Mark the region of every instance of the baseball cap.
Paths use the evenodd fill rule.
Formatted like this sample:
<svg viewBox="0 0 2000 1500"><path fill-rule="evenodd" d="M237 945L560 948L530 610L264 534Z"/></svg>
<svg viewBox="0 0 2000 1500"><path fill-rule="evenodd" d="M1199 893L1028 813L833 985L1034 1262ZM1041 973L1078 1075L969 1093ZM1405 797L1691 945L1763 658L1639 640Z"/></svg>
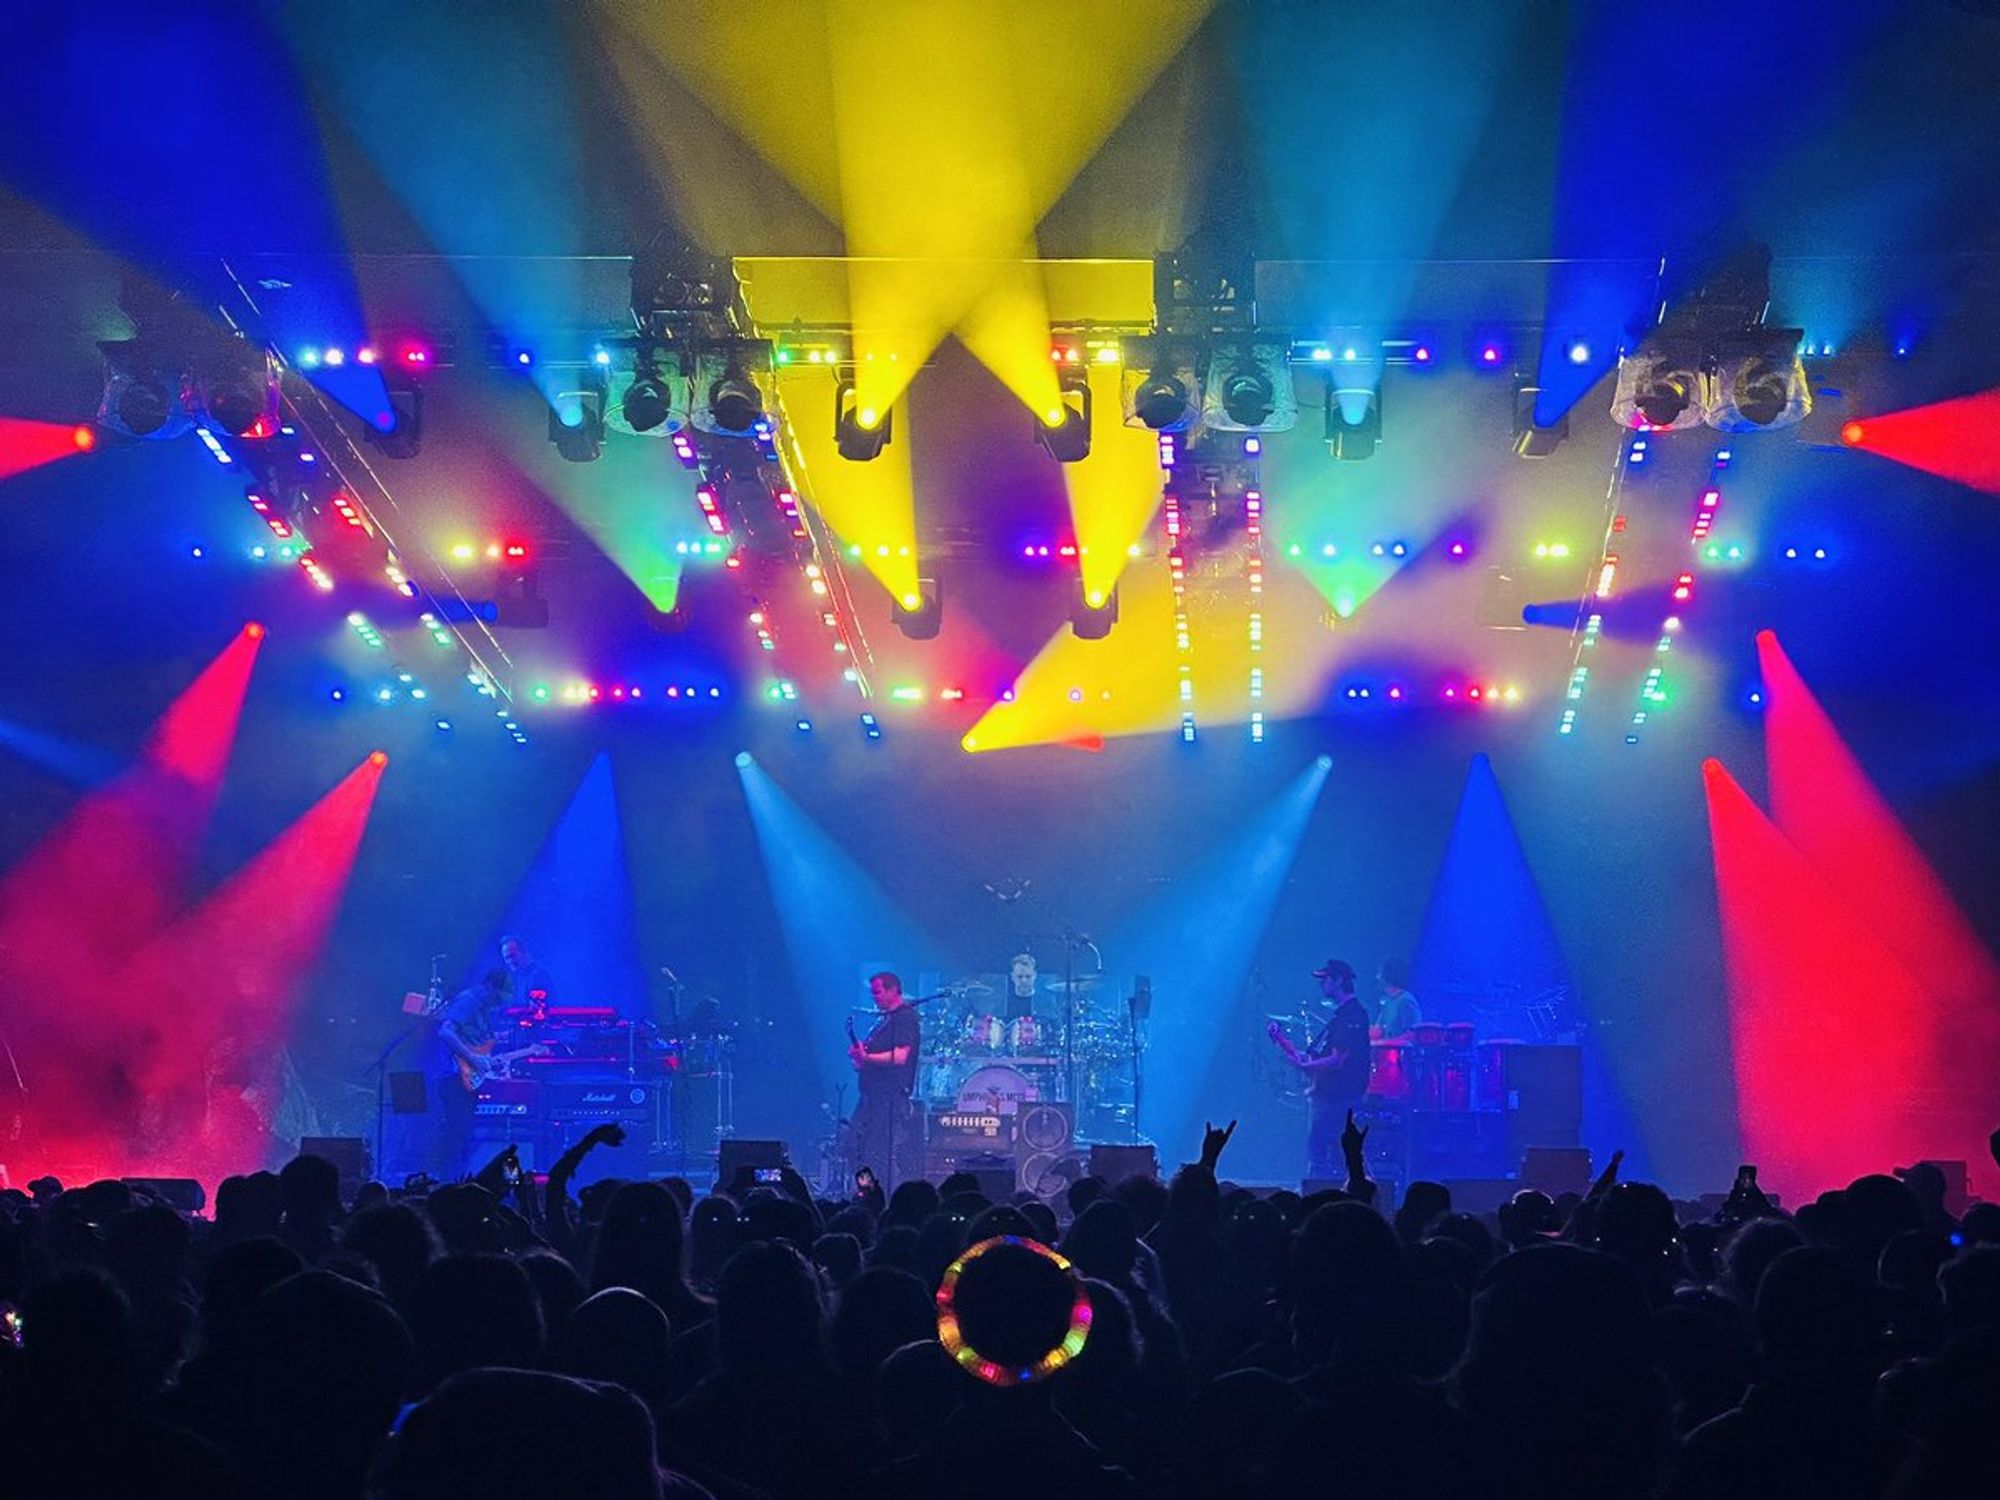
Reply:
<svg viewBox="0 0 2000 1500"><path fill-rule="evenodd" d="M1344 960L1329 958L1322 967L1312 971L1312 977L1317 978L1336 977L1352 983L1355 979L1355 972L1352 966Z"/></svg>

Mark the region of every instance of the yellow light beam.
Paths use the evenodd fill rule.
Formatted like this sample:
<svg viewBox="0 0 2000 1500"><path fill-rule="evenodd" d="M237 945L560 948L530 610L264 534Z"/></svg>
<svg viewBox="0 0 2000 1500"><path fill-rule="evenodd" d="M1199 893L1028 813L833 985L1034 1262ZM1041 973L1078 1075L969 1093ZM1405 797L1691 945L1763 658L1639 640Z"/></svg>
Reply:
<svg viewBox="0 0 2000 1500"><path fill-rule="evenodd" d="M892 438L875 460L857 463L840 457L835 441L833 417L835 373L827 366L794 366L777 369L774 380L781 424L779 435L802 500L815 510L844 545L861 547L860 560L896 600L916 596L920 576L907 408L886 408L893 423Z"/></svg>
<svg viewBox="0 0 2000 1500"><path fill-rule="evenodd" d="M1144 536L1161 503L1163 484L1157 436L1148 429L1125 427L1119 419L1121 366L1116 364L1087 365L1092 396L1093 426L1091 453L1081 462L1062 466L1086 598L1106 597L1126 572L1130 546Z"/></svg>

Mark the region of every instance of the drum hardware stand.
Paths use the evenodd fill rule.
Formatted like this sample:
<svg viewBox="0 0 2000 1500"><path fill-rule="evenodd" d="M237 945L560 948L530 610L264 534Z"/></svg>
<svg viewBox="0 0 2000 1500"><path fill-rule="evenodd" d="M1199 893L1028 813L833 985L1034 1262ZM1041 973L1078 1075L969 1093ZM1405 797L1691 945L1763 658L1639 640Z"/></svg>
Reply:
<svg viewBox="0 0 2000 1500"><path fill-rule="evenodd" d="M1063 1099L1071 1105L1073 1114L1079 1104L1075 1064L1076 984L1075 959L1078 949L1088 948L1097 960L1096 974L1103 973L1103 957L1095 942L1056 915L1047 905L1031 893L1031 882L1023 878L999 882L999 888L990 887L999 900L1023 900L1055 928L1064 951L1063 995L1063 1040L1062 1063L1064 1091ZM1011 887L1011 896L1000 893Z"/></svg>
<svg viewBox="0 0 2000 1500"><path fill-rule="evenodd" d="M1140 975L1135 977L1134 987L1127 1001L1133 1083L1133 1107L1129 1133L1131 1144L1141 1144L1144 1139L1141 1127L1143 1104L1143 1072L1139 1025L1149 1019L1152 996L1150 976Z"/></svg>
<svg viewBox="0 0 2000 1500"><path fill-rule="evenodd" d="M379 1176L385 1172L383 1153L386 1109L386 1073L388 1064L393 1055L425 1026L431 1018L425 1017L399 1031L366 1071L374 1075L376 1100L375 1107L374 1173Z"/></svg>

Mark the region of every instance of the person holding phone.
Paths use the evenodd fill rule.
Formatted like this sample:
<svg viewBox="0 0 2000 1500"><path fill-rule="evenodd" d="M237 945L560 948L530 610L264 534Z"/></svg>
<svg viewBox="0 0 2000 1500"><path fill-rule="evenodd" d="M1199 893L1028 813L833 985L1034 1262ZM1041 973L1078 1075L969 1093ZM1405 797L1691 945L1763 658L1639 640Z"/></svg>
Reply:
<svg viewBox="0 0 2000 1500"><path fill-rule="evenodd" d="M898 975L885 971L870 977L870 995L880 1015L868 1037L851 1042L848 1056L857 1073L859 1097L850 1129L853 1165L872 1167L891 1190L902 1175L903 1160L912 1154L912 1099L921 1040L921 1023L916 1009L907 1002Z"/></svg>

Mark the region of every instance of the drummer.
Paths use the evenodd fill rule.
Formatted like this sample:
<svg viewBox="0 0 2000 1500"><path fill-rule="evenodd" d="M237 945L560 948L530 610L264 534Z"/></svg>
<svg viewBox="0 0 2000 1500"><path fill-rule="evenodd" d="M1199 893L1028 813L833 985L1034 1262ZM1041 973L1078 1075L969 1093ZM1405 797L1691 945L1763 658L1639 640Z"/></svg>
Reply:
<svg viewBox="0 0 2000 1500"><path fill-rule="evenodd" d="M1383 960L1378 969L1378 979L1382 995L1370 1033L1374 1041L1406 1041L1423 1019L1416 996L1408 990L1408 966L1403 960L1392 957Z"/></svg>
<svg viewBox="0 0 2000 1500"><path fill-rule="evenodd" d="M1008 1021L1037 1015L1038 977L1037 961L1031 953L1019 952L1010 961L1008 988L1005 993L1002 1019Z"/></svg>

